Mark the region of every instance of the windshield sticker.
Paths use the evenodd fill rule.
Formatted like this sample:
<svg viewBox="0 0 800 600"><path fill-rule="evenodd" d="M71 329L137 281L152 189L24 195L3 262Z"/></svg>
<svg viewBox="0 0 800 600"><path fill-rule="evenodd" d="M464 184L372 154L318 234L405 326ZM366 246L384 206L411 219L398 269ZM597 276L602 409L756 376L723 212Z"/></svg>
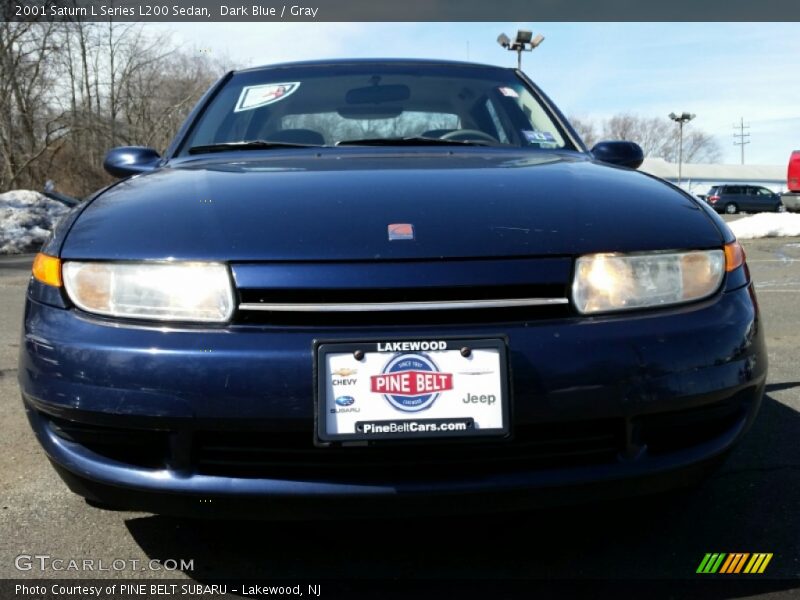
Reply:
<svg viewBox="0 0 800 600"><path fill-rule="evenodd" d="M519 97L518 93L512 88L508 87L501 87L497 89L500 93L507 97L515 98Z"/></svg>
<svg viewBox="0 0 800 600"><path fill-rule="evenodd" d="M286 98L296 91L300 87L300 82L289 82L285 83L279 83L244 87L236 104L234 112L239 112L250 110L277 102Z"/></svg>
<svg viewBox="0 0 800 600"><path fill-rule="evenodd" d="M552 133L544 131L523 130L522 133L526 140L530 143L552 143L556 142L555 138Z"/></svg>

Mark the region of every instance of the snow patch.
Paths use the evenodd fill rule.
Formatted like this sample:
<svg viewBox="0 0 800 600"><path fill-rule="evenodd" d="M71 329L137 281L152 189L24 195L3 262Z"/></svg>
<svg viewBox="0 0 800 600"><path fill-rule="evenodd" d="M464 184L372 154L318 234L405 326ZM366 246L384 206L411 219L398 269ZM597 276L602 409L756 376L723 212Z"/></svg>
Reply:
<svg viewBox="0 0 800 600"><path fill-rule="evenodd" d="M800 236L800 214L788 213L761 213L727 223L738 239L751 239L773 237L785 237Z"/></svg>
<svg viewBox="0 0 800 600"><path fill-rule="evenodd" d="M24 190L13 190L0 195L0 254L16 254L37 251L46 240L56 224L70 209L60 202L51 199L36 191Z"/></svg>

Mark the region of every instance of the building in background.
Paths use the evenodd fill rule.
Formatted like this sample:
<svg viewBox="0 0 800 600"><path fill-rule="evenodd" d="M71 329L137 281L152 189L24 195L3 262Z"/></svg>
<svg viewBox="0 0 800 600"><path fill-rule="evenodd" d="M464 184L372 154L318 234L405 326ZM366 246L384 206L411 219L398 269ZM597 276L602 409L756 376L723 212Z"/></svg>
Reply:
<svg viewBox="0 0 800 600"><path fill-rule="evenodd" d="M682 168L682 188L694 194L705 194L712 185L735 183L764 186L778 193L786 191L786 165L755 165L683 163ZM646 158L639 170L659 177L674 183L678 183L678 165L659 158Z"/></svg>

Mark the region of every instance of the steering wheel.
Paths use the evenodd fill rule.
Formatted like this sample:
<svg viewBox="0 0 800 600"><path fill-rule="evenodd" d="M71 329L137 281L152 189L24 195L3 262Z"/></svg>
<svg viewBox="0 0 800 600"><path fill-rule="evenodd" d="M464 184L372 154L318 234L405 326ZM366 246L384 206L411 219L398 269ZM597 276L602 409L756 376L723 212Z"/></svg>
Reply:
<svg viewBox="0 0 800 600"><path fill-rule="evenodd" d="M440 139L445 140L468 140L476 138L483 140L488 141L494 144L498 144L498 140L489 134L479 130L471 129L459 129L440 136Z"/></svg>

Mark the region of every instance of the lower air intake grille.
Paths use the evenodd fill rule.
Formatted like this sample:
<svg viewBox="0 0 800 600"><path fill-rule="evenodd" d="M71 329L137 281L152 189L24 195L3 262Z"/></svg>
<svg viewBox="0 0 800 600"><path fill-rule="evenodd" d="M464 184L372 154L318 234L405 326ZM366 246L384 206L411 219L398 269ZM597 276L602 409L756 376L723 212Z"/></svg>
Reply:
<svg viewBox="0 0 800 600"><path fill-rule="evenodd" d="M162 468L166 466L169 455L169 433L164 431L151 431L105 427L69 421L50 417L50 426L54 433L64 440L78 444L99 455L123 463L148 468Z"/></svg>
<svg viewBox="0 0 800 600"><path fill-rule="evenodd" d="M639 430L640 442L647 446L649 453L655 455L672 452L700 444L723 434L734 426L745 416L748 406L738 394L723 402L685 410L641 416L634 421Z"/></svg>
<svg viewBox="0 0 800 600"><path fill-rule="evenodd" d="M565 424L543 424L517 427L513 440L504 442L457 442L445 444L393 445L318 448L313 445L310 433L234 433L212 432L198 433L195 438L195 458L198 471L205 474L248 477L305 478L341 481L361 481L373 479L412 479L472 477L481 473L520 471L531 469L608 463L614 461L623 444L623 421L608 420Z"/></svg>

